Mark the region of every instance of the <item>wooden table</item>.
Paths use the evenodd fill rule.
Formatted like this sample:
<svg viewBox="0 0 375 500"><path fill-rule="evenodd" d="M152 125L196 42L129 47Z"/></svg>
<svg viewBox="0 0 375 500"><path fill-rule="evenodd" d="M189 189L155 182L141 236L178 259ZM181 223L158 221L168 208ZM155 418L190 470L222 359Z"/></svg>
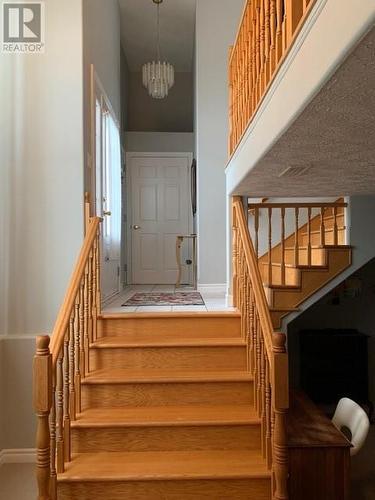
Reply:
<svg viewBox="0 0 375 500"><path fill-rule="evenodd" d="M289 500L348 500L350 485L350 442L335 428L330 419L325 416L303 393L296 393L291 395L287 426L289 455Z"/></svg>

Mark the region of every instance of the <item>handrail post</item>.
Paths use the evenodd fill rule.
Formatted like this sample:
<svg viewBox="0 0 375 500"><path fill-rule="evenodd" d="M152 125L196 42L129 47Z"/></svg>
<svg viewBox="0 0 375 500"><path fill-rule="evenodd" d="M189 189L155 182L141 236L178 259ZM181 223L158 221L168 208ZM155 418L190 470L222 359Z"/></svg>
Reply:
<svg viewBox="0 0 375 500"><path fill-rule="evenodd" d="M52 404L52 358L49 348L50 338L47 336L38 336L36 340L36 353L34 357L33 370L33 403L37 419L37 434L36 438L37 458L37 470L38 500L50 500L50 441L49 416Z"/></svg>
<svg viewBox="0 0 375 500"><path fill-rule="evenodd" d="M274 500L288 500L288 454L287 441L286 416L289 405L288 361L285 344L286 342L286 336L282 333L274 333L273 338L273 407L275 415L274 441L273 444L273 457L274 461L273 465L274 491Z"/></svg>

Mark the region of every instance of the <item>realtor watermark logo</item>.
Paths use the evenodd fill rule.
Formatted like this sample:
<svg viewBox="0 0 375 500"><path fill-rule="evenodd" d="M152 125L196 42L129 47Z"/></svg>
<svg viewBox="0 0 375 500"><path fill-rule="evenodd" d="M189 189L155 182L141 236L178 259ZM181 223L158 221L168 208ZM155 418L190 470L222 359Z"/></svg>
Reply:
<svg viewBox="0 0 375 500"><path fill-rule="evenodd" d="M44 52L45 46L45 6L43 1L37 2L3 2L2 7L2 51L9 53L40 54Z"/></svg>

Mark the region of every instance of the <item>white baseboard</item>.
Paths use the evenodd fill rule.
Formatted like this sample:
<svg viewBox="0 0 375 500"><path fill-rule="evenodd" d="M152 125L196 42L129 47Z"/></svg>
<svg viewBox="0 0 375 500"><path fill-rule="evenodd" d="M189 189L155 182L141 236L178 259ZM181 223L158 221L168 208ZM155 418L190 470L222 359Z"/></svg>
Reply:
<svg viewBox="0 0 375 500"><path fill-rule="evenodd" d="M36 449L5 449L0 451L0 466L7 463L9 464L14 463L36 463Z"/></svg>
<svg viewBox="0 0 375 500"><path fill-rule="evenodd" d="M198 291L202 293L206 293L219 294L225 295L227 290L227 284L225 283L223 284L198 284Z"/></svg>

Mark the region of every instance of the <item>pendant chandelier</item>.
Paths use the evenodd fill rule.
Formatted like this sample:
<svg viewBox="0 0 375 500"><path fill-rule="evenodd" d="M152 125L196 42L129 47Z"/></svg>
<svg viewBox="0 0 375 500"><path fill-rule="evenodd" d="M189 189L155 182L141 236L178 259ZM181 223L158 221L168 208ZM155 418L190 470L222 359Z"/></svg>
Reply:
<svg viewBox="0 0 375 500"><path fill-rule="evenodd" d="M143 65L142 72L143 85L148 90L150 97L157 99L162 99L168 96L169 90L174 86L174 67L166 61L162 61L160 47L160 5L163 0L152 0L157 6L157 55L156 60Z"/></svg>

